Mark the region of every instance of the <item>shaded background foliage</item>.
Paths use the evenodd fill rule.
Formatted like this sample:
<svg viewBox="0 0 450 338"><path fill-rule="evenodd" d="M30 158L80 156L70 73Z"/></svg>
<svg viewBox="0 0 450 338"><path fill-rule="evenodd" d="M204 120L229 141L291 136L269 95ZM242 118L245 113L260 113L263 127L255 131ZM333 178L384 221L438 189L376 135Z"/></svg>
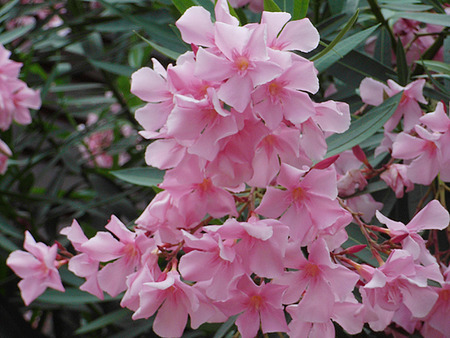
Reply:
<svg viewBox="0 0 450 338"><path fill-rule="evenodd" d="M131 321L130 311L119 308L119 299L106 298L102 301L77 289L82 281L63 268L61 274L68 291L63 294L50 289L28 308L24 308L17 289L18 278L6 266L5 262L10 252L22 246L24 230L30 230L38 241L49 243L58 240L68 245L57 233L76 217L86 233L92 235L102 228L113 213L126 222L132 222L152 199L162 178L162 172L144 166L144 152L147 141L140 139L136 131L124 136L121 131L124 126L140 130L132 115L143 103L130 93L130 75L142 66L150 66L153 56L165 66L191 47L182 41L174 23L188 6L200 4L212 12L214 4L207 0L114 0L84 1L78 0L31 2L14 0L3 1L0 10L0 42L12 52L12 59L23 63L21 77L31 88L40 89L43 104L40 110L32 114L33 120L29 126L15 126L1 135L13 152L8 171L0 180L0 337L41 336L66 337L76 335L91 337L123 337L154 336L151 330L152 320ZM319 0L311 1L265 1L265 8L275 11L280 9L293 13L296 19L307 15L320 32L322 45L306 57L315 61L322 87L314 100L323 102L327 87L333 84L337 91L326 98L348 102L354 114L363 106L357 90L362 79L369 76L382 82L392 78L403 86L418 75L429 79L433 86L425 89L428 97L448 103L450 88L448 63L430 61L440 48L444 47L444 57L449 58L448 17L444 16L443 2L438 0L407 1ZM395 106L395 101L391 107L386 103L362 117L355 116L351 132L328 139L330 156L359 144L367 152L374 167L388 160L382 156L373 159L373 151L382 138L380 113L384 112L387 120ZM423 62L407 65L402 46L391 34L388 16L410 18L447 27L437 37L434 45L422 55ZM406 223L411 218L420 199L426 199L427 189L419 186L399 201L384 183L378 181L369 183L367 191L384 204L383 213ZM113 160L108 169L92 163L92 156L83 156L79 148L86 147L90 135L112 129L112 142L106 150ZM226 324L203 324L198 331L186 332L185 337L231 337L236 333L232 317ZM260 15L245 8L235 10L242 24L259 20ZM365 243L365 239L356 227L350 228L348 246ZM365 52L364 44L372 36L377 36L373 57ZM445 230L438 235L438 248L445 252L449 247ZM369 262L373 260L368 249L358 253L360 259ZM88 114L98 115L98 121L87 125ZM126 163L120 163L121 153L130 154ZM377 336L373 332L366 330L360 336ZM44 18L37 14L39 10L47 10ZM391 61L394 53L396 57L396 65ZM343 331L338 329L338 335L345 336ZM32 19L20 21L24 16Z"/></svg>

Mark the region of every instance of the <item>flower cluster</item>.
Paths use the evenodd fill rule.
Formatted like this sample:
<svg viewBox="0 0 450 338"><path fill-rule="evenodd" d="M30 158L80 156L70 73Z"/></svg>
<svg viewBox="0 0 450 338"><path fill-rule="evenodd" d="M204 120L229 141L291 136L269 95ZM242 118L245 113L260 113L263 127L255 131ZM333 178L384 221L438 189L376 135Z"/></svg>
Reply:
<svg viewBox="0 0 450 338"><path fill-rule="evenodd" d="M57 258L50 247L45 255L26 246L29 253L17 251L9 256L8 265L28 284L30 274L22 274L21 267L29 261L38 261L32 275L45 286L60 288L52 268L69 260L69 270L87 280L80 288L100 298L106 293L114 297L124 292L120 305L133 311L133 319L154 317L153 330L162 337L181 337L188 320L194 329L206 322L223 322L236 315L236 325L242 337L255 337L259 332L286 332L293 337L334 337L334 322L351 334L359 333L367 322L373 330L382 331L393 322L412 334L417 327L427 334L444 337L450 333L446 324L439 320L445 311L447 290L429 286L428 279L449 287L436 260L427 249L419 231L447 228L450 214L438 201L431 201L407 225L391 220L376 210L382 207L369 195L353 196L368 184L368 179L380 173L372 167L359 146L338 156L326 158L326 136L346 131L351 123L348 104L332 101L315 103L309 95L317 92L319 84L314 64L293 51L309 52L318 45L319 35L308 19L290 21L290 14L262 12L261 22L240 26L238 20L230 14L227 2L219 0L215 8L215 22L211 21L210 13L201 7L190 7L176 23L182 37L193 48L166 69L154 59L152 68L142 68L132 75L131 92L147 103L136 111L136 118L143 128L142 137L155 140L147 147L145 157L147 164L166 171L159 192L137 220L134 229L130 229L113 215L103 231L88 239L76 221L62 230L78 253L71 258L68 252ZM383 101L385 93L390 96L403 90L404 99L385 129L391 135L399 121L404 121L405 131L394 139L393 155L402 159L394 145L403 138L432 134L438 149L449 147L436 141L450 135L441 122L448 118L439 105L435 113L421 116L421 81L402 89L391 81L379 94L375 81L365 80L360 92L367 103L375 105ZM365 246L341 247L348 237L347 227L352 221L359 224L380 267L357 263L350 257ZM399 194L412 187L409 180L411 168L392 166L383 168L384 178ZM35 288L32 295L21 293L27 305L44 290ZM383 234L383 244L374 240L366 230L373 229ZM438 158L441 176L445 176L446 153ZM374 214L386 227L366 226ZM355 298L357 289L362 299Z"/></svg>
<svg viewBox="0 0 450 338"><path fill-rule="evenodd" d="M39 92L31 89L22 81L18 79L19 74L22 64L9 59L11 53L0 44L0 130L3 131L9 129L13 121L22 124L27 124L31 123L31 118L29 109L37 109L41 106L41 101ZM7 168L7 160L12 154L7 144L0 139L0 174L4 174Z"/></svg>
<svg viewBox="0 0 450 338"><path fill-rule="evenodd" d="M83 139L83 143L78 148L83 158L87 161L87 165L91 167L112 168L114 164L114 155L109 151L114 143L115 137L113 128L105 128L91 133ZM87 118L86 125L82 124L78 126L78 130L83 130L87 127L89 127L98 123L99 117L95 113L90 113ZM130 125L125 124L120 127L120 135L126 138L132 136L133 130ZM117 157L117 162L120 167L130 160L130 155L125 152L120 152ZM112 114L116 111L116 108L113 104Z"/></svg>
<svg viewBox="0 0 450 338"><path fill-rule="evenodd" d="M385 137L380 147L378 147L376 153L381 153L388 150L394 159L402 159L404 164L394 164L380 177L395 190L397 197L402 197L404 185L408 191L413 189L413 183L428 185L439 175L440 180L450 183L450 119L442 102L438 103L434 112L425 114L418 103L427 103L422 93L425 80L421 79L402 87L390 79L387 86L370 78L366 78L361 82L360 91L363 102L372 105L382 104L384 95L390 96L403 91L400 103L393 115L385 124Z"/></svg>

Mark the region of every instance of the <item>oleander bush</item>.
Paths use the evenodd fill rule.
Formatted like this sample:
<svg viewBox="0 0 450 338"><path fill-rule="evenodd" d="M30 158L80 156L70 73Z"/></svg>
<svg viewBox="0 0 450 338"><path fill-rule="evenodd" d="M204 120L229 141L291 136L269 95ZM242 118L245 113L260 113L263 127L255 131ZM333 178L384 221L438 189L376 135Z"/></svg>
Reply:
<svg viewBox="0 0 450 338"><path fill-rule="evenodd" d="M450 170L450 37L450 7L442 0L170 0L1 0L0 17L0 337L350 337L448 337L450 333L450 246L449 242Z"/></svg>

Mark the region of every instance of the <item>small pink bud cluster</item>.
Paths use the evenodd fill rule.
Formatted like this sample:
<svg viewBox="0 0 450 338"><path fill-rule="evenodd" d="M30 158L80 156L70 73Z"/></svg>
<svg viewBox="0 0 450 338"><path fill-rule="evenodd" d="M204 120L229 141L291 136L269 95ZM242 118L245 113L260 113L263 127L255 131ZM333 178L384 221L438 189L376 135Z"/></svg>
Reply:
<svg viewBox="0 0 450 338"><path fill-rule="evenodd" d="M87 165L92 167L96 166L102 168L112 168L114 164L114 155L109 151L114 142L114 129L108 128L92 132L88 136L83 139L83 144L79 146L79 150L83 158L87 161ZM130 155L125 152L120 152L118 155L118 165L121 166L130 160ZM90 113L87 118L86 126L89 127L98 122L98 115ZM123 137L129 137L132 132L130 125L122 125L120 132ZM81 130L85 128L85 125L78 125Z"/></svg>
<svg viewBox="0 0 450 338"><path fill-rule="evenodd" d="M9 59L11 53L0 44L0 130L4 131L10 128L13 121L22 124L27 124L31 123L30 108L37 109L41 106L41 101L39 92L31 89L22 81L18 79L20 69L22 64ZM7 167L7 160L12 154L7 144L0 139L0 174L5 174Z"/></svg>

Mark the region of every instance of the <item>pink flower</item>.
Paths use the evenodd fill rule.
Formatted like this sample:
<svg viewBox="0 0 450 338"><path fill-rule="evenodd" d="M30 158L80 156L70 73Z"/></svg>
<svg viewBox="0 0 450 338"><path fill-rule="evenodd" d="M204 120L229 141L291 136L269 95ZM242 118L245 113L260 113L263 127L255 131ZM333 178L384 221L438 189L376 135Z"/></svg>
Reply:
<svg viewBox="0 0 450 338"><path fill-rule="evenodd" d="M372 273L372 277L364 287L360 289L363 297L363 303L371 307L379 315L379 319L369 323L374 330L382 330L396 316L406 316L408 320L398 320L398 323L411 323L411 317L422 318L428 315L438 298L438 294L427 285L427 279L443 282L443 278L439 271L437 264L432 264L425 267L415 264L412 256L406 250L393 250L384 265L376 269Z"/></svg>
<svg viewBox="0 0 450 338"><path fill-rule="evenodd" d="M241 258L236 253L236 243L232 240L224 240L218 235L212 232L205 233L201 238L197 238L187 232L183 231L185 242L184 250L193 250L188 252L180 259L179 270L185 280L194 281L205 281L203 287L207 296L215 300L224 300L228 298L236 279L246 273Z"/></svg>
<svg viewBox="0 0 450 338"><path fill-rule="evenodd" d="M138 245L138 239L148 242L146 247L151 249L151 241L142 233L129 231L118 218L113 215L106 227L111 233L105 232L99 232L87 241L81 244L81 251L85 253L93 260L103 262L115 261L107 264L102 268L98 274L98 281L101 288L113 297L126 289L126 277L135 271L135 268L140 265L140 259L143 253L142 249L145 245ZM118 242L111 234L112 233L120 240Z"/></svg>
<svg viewBox="0 0 450 338"><path fill-rule="evenodd" d="M284 269L283 258L288 242L289 228L277 220L269 219L260 220L255 216L251 216L247 222L239 222L232 218L228 219L221 227L208 226L204 230L215 231L219 234L221 238L231 240L239 240L234 249L239 256L249 274L254 273L261 277L273 278L282 274Z"/></svg>
<svg viewBox="0 0 450 338"><path fill-rule="evenodd" d="M240 333L243 338L249 338L256 337L260 327L263 333L274 332L287 332L287 325L281 302L282 294L286 287L281 285L277 285L270 283L264 283L257 285L247 276L243 276L239 281L237 285L237 289L234 293L233 298L221 304L218 304L219 308L227 315L234 315L240 313L236 321L236 324Z"/></svg>
<svg viewBox="0 0 450 338"><path fill-rule="evenodd" d="M259 207L254 211L261 215L274 218L281 216L280 221L291 228L291 236L300 242L301 245L310 244L319 231L331 226L340 218L345 217L346 213L340 206L337 200L336 173L332 166L324 170L313 169L307 172L301 170L282 163L280 173L276 182L286 189L281 189L274 187L268 187ZM320 213L315 212L320 209Z"/></svg>
<svg viewBox="0 0 450 338"><path fill-rule="evenodd" d="M261 116L267 126L271 129L276 129L284 118L295 124L301 123L305 121L311 116L315 114L315 109L311 100L308 94L300 90L308 91L314 94L318 89L318 81L315 68L312 62L299 58L292 58L292 65L283 67L285 70L280 76L269 82L258 87L252 95L252 100L254 104L254 111Z"/></svg>
<svg viewBox="0 0 450 338"><path fill-rule="evenodd" d="M49 287L57 290L63 292L65 291L58 272L58 262L56 261L57 249L56 243L50 247L41 242L36 243L34 239L30 233L26 230L25 235L24 247L28 252L17 250L11 253L7 260L7 264L18 276L22 278L18 285L20 289L22 298L27 306L40 295Z"/></svg>
<svg viewBox="0 0 450 338"><path fill-rule="evenodd" d="M197 59L195 75L204 80L218 82L223 82L218 91L218 97L227 104L232 106L239 112L243 112L250 102L253 89L257 86L269 82L282 72L281 67L269 60L265 38L265 26L258 26L253 29L231 25L220 22L215 22L215 43L220 52L220 56L200 47L197 53Z"/></svg>
<svg viewBox="0 0 450 338"><path fill-rule="evenodd" d="M197 291L182 281L181 282L180 275L174 269L166 273L162 273L156 280L144 281L139 294L140 300L139 306L133 316L133 319L147 318L153 315L157 311L153 326L153 330L159 335L165 337L181 337L187 322L188 314L195 318L195 313L201 305Z"/></svg>
<svg viewBox="0 0 450 338"><path fill-rule="evenodd" d="M22 64L9 59L11 54L11 52L7 50L1 45L0 46L0 76L4 78L17 78L19 75L20 70L22 66Z"/></svg>
<svg viewBox="0 0 450 338"><path fill-rule="evenodd" d="M450 336L450 322L448 319L448 315L450 312L450 269L448 266L444 274L445 278L445 282L442 284L442 288L432 287L438 294L438 299L435 304L433 308L428 315L424 320L424 325L421 330L421 332L424 337L443 338Z"/></svg>
<svg viewBox="0 0 450 338"><path fill-rule="evenodd" d="M414 184L408 179L407 174L407 166L402 164L393 164L388 167L388 169L381 174L380 177L389 186L393 189L397 198L402 198L406 188L406 193L414 189Z"/></svg>
<svg viewBox="0 0 450 338"><path fill-rule="evenodd" d="M66 235L71 242L74 248L81 253L71 258L69 262L69 270L73 272L77 276L85 278L86 280L79 288L82 290L90 293L101 299L105 298L98 282L99 261L91 258L89 255L83 252L82 245L88 240L80 226L76 220L73 220L71 226L63 228L60 232L61 234Z"/></svg>
<svg viewBox="0 0 450 338"><path fill-rule="evenodd" d="M387 81L388 87L382 83L366 77L361 83L360 88L360 94L363 101L365 103L376 106L380 105L384 100L384 95L390 97L402 91L403 93L401 100L396 110L390 119L384 125L386 131L392 131L397 125L402 117L403 117L404 130L408 132L418 123L422 113L419 103L423 103L426 104L427 102L422 93L425 82L425 79L420 79L413 82L404 87L400 86L392 80Z"/></svg>
<svg viewBox="0 0 450 338"><path fill-rule="evenodd" d="M317 30L307 18L301 19L302 20L289 21L291 17L290 13L278 12L262 12L261 23L267 25L267 46L275 50L281 50L285 51L292 50L296 50L304 52L308 52L316 48L319 42L319 34Z"/></svg>
<svg viewBox="0 0 450 338"><path fill-rule="evenodd" d="M377 211L376 215L379 221L384 224L389 228L391 237L398 236L407 235L401 242L403 249L409 252L415 260L417 260L425 265L436 263L436 259L429 252L425 245L425 240L418 233L423 230L433 229L442 230L448 227L450 219L448 211L436 200L433 200L426 205L420 212L416 214L410 222L406 225L400 222L393 221L383 215Z"/></svg>
<svg viewBox="0 0 450 338"><path fill-rule="evenodd" d="M426 185L430 184L440 171L443 171L445 175L448 175L449 169L445 167L447 160L443 154L446 150L441 148L441 144L440 140L443 135L439 133L432 133L417 124L415 130L419 137L413 136L404 132L400 133L393 144L392 149L392 157L407 160L413 160L408 164L407 171L407 176L412 182ZM446 147L449 146L445 144L442 146Z"/></svg>

